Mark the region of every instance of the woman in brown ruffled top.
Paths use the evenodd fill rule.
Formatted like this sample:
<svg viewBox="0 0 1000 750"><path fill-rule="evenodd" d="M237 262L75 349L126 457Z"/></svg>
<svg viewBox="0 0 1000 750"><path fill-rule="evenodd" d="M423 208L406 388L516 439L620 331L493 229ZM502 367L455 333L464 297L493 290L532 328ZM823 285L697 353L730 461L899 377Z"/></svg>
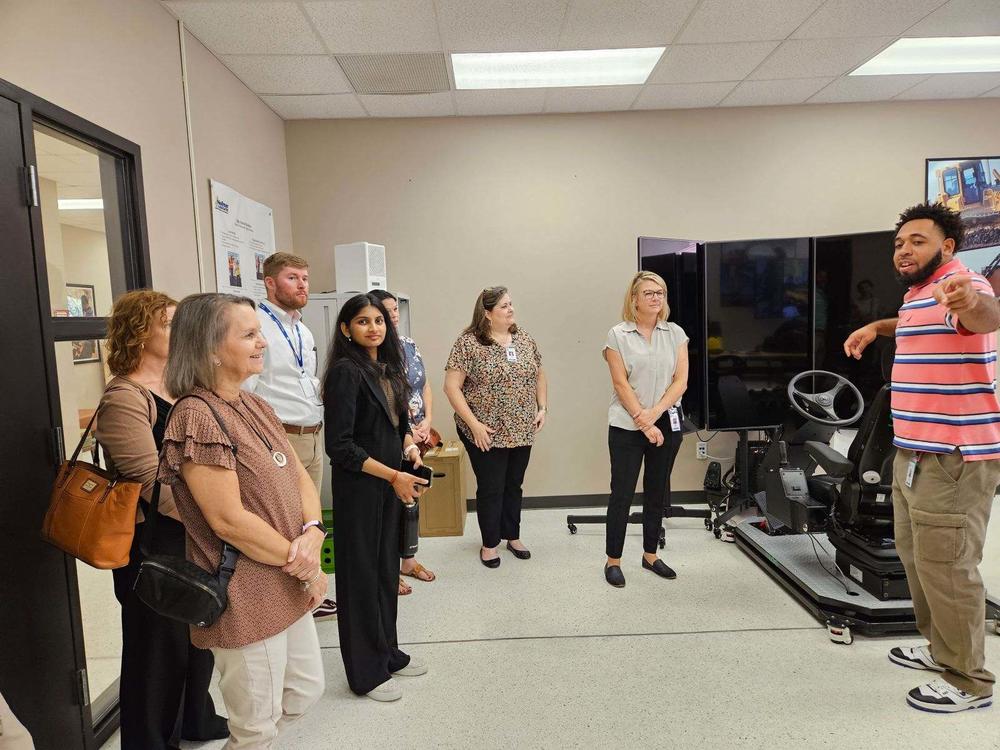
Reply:
<svg viewBox="0 0 1000 750"><path fill-rule="evenodd" d="M280 421L266 401L239 388L244 379L261 371L265 344L251 299L218 293L190 295L178 305L172 326L165 385L179 398L165 431L160 467L161 481L170 485L187 533L187 558L209 572L217 570L224 541L242 552L228 587L229 606L212 626L192 629L193 644L212 650L221 677L220 687L228 712L232 744L268 748L285 726L299 717L318 700L324 689L323 664L311 611L324 597L328 580L319 568L319 554L325 535L316 487L288 443Z"/></svg>

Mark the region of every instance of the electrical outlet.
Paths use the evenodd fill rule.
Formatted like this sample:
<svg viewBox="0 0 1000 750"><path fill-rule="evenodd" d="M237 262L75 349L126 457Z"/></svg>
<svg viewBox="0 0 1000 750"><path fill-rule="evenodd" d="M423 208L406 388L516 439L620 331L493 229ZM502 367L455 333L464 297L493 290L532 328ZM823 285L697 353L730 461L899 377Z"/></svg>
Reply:
<svg viewBox="0 0 1000 750"><path fill-rule="evenodd" d="M696 455L697 459L702 460L707 459L707 443L703 441L698 441L696 448Z"/></svg>

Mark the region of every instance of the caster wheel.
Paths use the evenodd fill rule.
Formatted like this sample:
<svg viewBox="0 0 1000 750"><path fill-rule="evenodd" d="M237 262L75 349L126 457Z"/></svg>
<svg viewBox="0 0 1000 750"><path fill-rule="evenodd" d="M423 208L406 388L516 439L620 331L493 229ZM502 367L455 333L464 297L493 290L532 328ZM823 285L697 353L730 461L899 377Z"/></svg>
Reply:
<svg viewBox="0 0 1000 750"><path fill-rule="evenodd" d="M705 529L708 531L712 530L713 525L710 519L705 519L704 522Z"/></svg>
<svg viewBox="0 0 1000 750"><path fill-rule="evenodd" d="M1000 617L998 617L994 622L994 631L999 637L1000 635Z"/></svg>
<svg viewBox="0 0 1000 750"><path fill-rule="evenodd" d="M721 539L721 530L719 529L714 529L713 533L716 539Z"/></svg>
<svg viewBox="0 0 1000 750"><path fill-rule="evenodd" d="M845 626L836 626L828 623L827 626L829 637L832 642L847 645L851 645L853 642L853 636L849 627Z"/></svg>
<svg viewBox="0 0 1000 750"><path fill-rule="evenodd" d="M576 525L574 524L568 524L568 529L571 535L575 535L576 534L578 530Z"/></svg>

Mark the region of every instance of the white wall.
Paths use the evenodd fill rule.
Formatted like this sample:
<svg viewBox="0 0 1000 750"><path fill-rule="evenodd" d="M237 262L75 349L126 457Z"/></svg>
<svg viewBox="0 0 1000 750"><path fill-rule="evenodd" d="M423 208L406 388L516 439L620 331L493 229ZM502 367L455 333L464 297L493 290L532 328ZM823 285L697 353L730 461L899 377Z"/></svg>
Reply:
<svg viewBox="0 0 1000 750"><path fill-rule="evenodd" d="M607 492L606 408L611 388L600 350L607 329L616 322L625 285L636 268L636 236L729 239L864 232L891 228L900 209L923 199L925 157L996 153L996 134L982 125L1000 117L1000 100L979 100L517 117L360 121L296 121L285 124L296 249L312 260L314 284L327 289L333 282L332 248L336 243L365 240L387 245L390 287L412 295L413 336L422 348L436 394L435 422L447 437L455 433L441 388L443 364L456 334L468 322L475 297L484 286L501 283L510 286L520 323L538 339L551 382L550 420L536 447L525 485L527 495L591 494ZM706 463L694 460L693 440L687 440L674 473L675 489L700 489ZM732 452L722 435L710 447L716 456Z"/></svg>

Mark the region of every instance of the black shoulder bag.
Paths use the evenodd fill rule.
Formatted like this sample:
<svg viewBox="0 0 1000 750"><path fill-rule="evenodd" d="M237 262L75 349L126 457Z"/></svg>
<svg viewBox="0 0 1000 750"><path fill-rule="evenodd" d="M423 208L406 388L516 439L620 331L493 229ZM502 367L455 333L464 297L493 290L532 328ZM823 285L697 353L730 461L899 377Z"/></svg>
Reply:
<svg viewBox="0 0 1000 750"><path fill-rule="evenodd" d="M198 627L206 627L215 623L228 605L228 583L233 574L240 551L223 542L220 565L215 573L211 574L187 559L170 555L150 554L152 537L155 529L160 491L160 483L155 481L143 536L140 544L144 557L139 569L133 588L140 600L160 615ZM237 448L228 431L212 405L198 396L190 395L178 400L175 405L185 398L197 398L207 404L230 443L230 449L235 457ZM173 413L173 408L167 418L167 425Z"/></svg>

